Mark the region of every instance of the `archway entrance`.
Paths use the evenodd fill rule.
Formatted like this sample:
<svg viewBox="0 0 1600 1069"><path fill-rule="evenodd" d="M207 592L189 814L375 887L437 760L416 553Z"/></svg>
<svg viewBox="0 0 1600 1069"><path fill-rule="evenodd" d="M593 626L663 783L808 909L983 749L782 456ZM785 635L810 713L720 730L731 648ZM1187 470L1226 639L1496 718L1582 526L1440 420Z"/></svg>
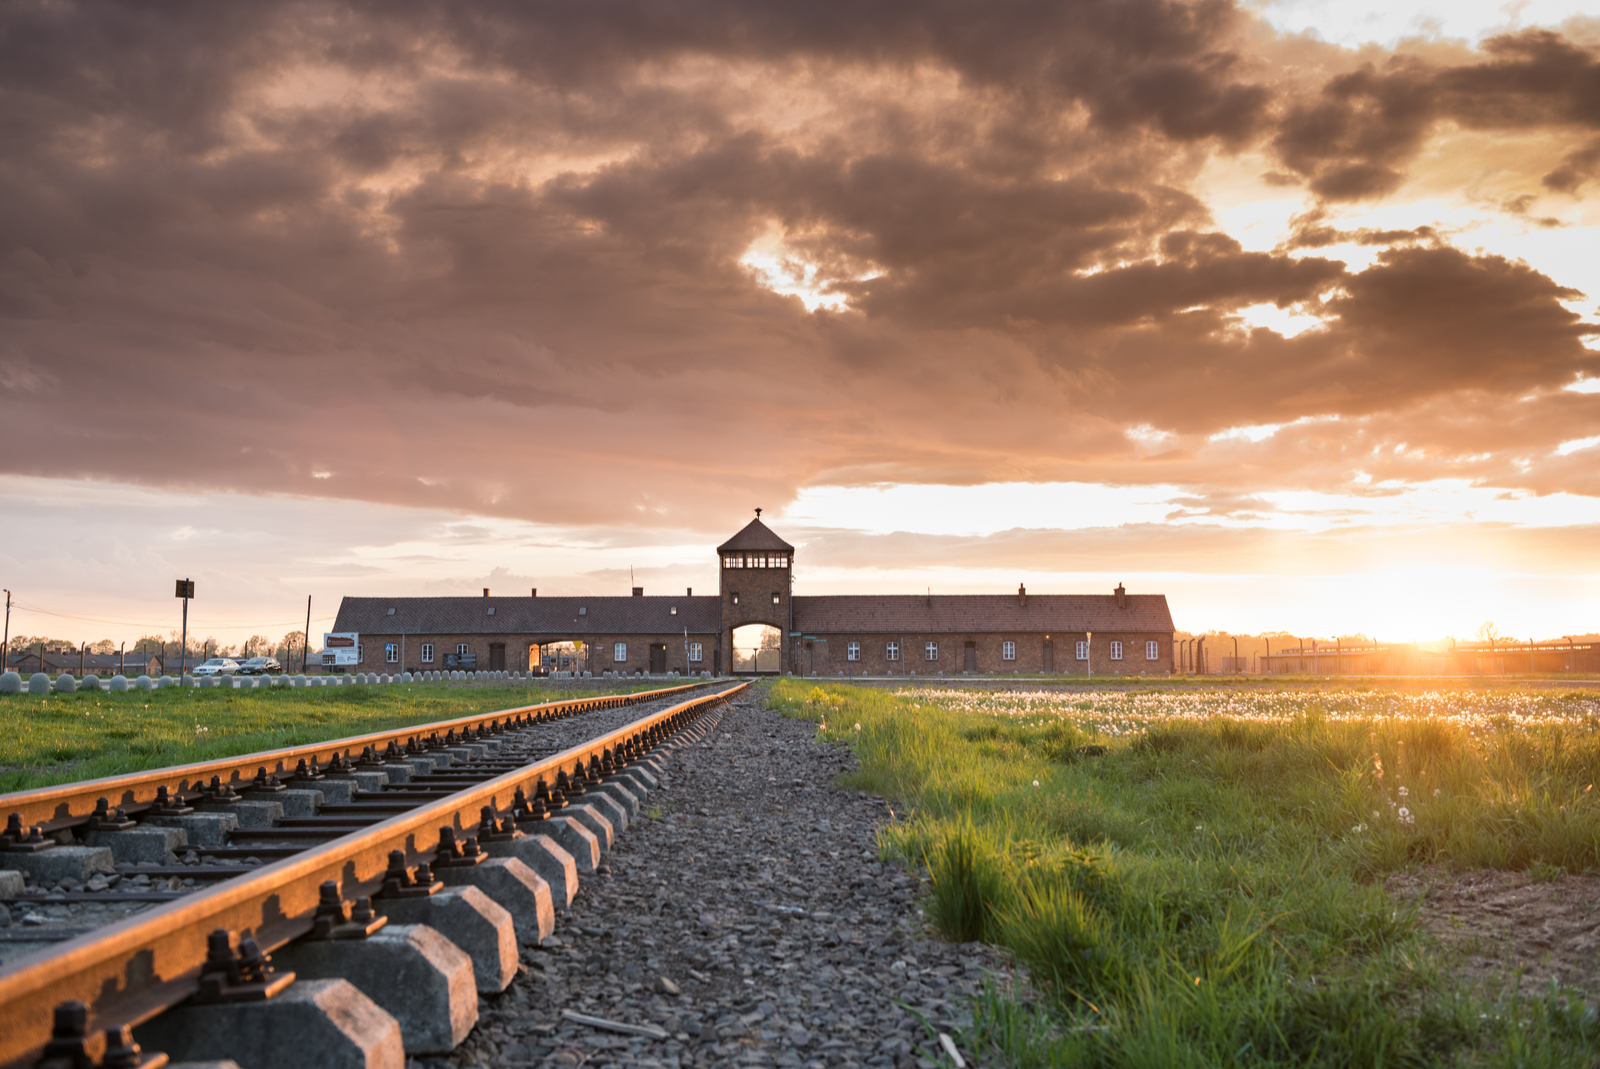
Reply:
<svg viewBox="0 0 1600 1069"><path fill-rule="evenodd" d="M732 670L734 674L779 674L782 669L782 632L776 627L764 624L748 624L732 629Z"/></svg>

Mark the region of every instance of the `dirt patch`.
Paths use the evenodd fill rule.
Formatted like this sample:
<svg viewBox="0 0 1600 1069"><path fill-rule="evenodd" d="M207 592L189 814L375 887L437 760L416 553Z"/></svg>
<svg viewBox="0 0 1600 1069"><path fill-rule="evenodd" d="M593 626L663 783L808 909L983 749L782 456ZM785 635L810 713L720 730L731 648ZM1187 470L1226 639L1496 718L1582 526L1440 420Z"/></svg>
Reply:
<svg viewBox="0 0 1600 1069"><path fill-rule="evenodd" d="M1386 890L1403 900L1417 903L1419 923L1445 947L1459 955L1451 967L1465 979L1495 988L1510 983L1520 969L1523 988L1541 987L1554 978L1593 997L1600 996L1600 877L1563 875L1552 879L1537 879L1525 872L1481 871L1459 874L1427 869L1421 873L1393 875L1385 883Z"/></svg>

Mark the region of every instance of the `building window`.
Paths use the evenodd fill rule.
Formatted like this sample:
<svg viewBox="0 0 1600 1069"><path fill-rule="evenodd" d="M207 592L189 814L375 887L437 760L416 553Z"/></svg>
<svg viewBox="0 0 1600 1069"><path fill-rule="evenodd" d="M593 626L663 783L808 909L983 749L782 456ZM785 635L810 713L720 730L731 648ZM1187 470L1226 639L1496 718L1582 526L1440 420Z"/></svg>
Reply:
<svg viewBox="0 0 1600 1069"><path fill-rule="evenodd" d="M1110 644L1110 659L1115 661L1123 659L1123 644L1119 641L1112 641Z"/></svg>
<svg viewBox="0 0 1600 1069"><path fill-rule="evenodd" d="M385 659L387 663L398 663L399 659L399 645L396 643L386 643L385 648Z"/></svg>
<svg viewBox="0 0 1600 1069"><path fill-rule="evenodd" d="M772 595L772 604L776 606L781 603L781 594L775 591Z"/></svg>
<svg viewBox="0 0 1600 1069"><path fill-rule="evenodd" d="M677 607L673 605L670 609L670 615L677 615Z"/></svg>
<svg viewBox="0 0 1600 1069"><path fill-rule="evenodd" d="M494 616L496 612L496 608L492 606L487 609L487 616Z"/></svg>
<svg viewBox="0 0 1600 1069"><path fill-rule="evenodd" d="M1157 660L1159 656L1159 646L1157 641L1147 641L1146 646L1146 659L1149 661Z"/></svg>
<svg viewBox="0 0 1600 1069"><path fill-rule="evenodd" d="M891 661L898 661L900 650L898 643L894 642L889 642L886 646L886 660Z"/></svg>
<svg viewBox="0 0 1600 1069"><path fill-rule="evenodd" d="M1014 641L1004 641L1002 644L1002 660L1009 661L1014 661L1016 658L1016 645Z"/></svg>
<svg viewBox="0 0 1600 1069"><path fill-rule="evenodd" d="M1083 661L1087 661L1089 656L1089 645L1087 641L1081 640L1076 643L1076 655L1078 660Z"/></svg>
<svg viewBox="0 0 1600 1069"><path fill-rule="evenodd" d="M423 643L421 646L421 659L422 663L433 663L434 657L434 645L431 643Z"/></svg>
<svg viewBox="0 0 1600 1069"><path fill-rule="evenodd" d="M925 661L938 661L938 643L930 641L926 643L925 650Z"/></svg>
<svg viewBox="0 0 1600 1069"><path fill-rule="evenodd" d="M613 661L616 663L622 663L627 661L627 644L622 642L614 643L613 652Z"/></svg>
<svg viewBox="0 0 1600 1069"><path fill-rule="evenodd" d="M739 605L739 594L736 592L732 592L730 596L731 598L731 604L735 605Z"/></svg>
<svg viewBox="0 0 1600 1069"><path fill-rule="evenodd" d="M853 641L847 643L847 660L854 662L861 660L861 647L859 642Z"/></svg>
<svg viewBox="0 0 1600 1069"><path fill-rule="evenodd" d="M357 645L358 663L364 663L364 643L358 643Z"/></svg>
<svg viewBox="0 0 1600 1069"><path fill-rule="evenodd" d="M456 646L456 654L459 656L467 656L469 653L469 645L465 643L461 643Z"/></svg>
<svg viewBox="0 0 1600 1069"><path fill-rule="evenodd" d="M699 642L691 642L688 648L688 657L690 662L701 662L703 659L703 645Z"/></svg>

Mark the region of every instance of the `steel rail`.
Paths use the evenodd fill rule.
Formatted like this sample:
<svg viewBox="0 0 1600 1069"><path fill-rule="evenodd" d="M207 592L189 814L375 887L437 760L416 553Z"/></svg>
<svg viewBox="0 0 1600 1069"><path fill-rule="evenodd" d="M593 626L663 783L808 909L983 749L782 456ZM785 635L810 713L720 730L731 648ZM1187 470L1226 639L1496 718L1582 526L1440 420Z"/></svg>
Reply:
<svg viewBox="0 0 1600 1069"><path fill-rule="evenodd" d="M87 824L99 798L105 797L111 807L122 807L131 816L137 816L154 803L158 789L163 786L175 794L183 793L216 777L236 788L254 778L261 767L281 778L293 771L300 760L326 763L336 753L372 747L381 750L391 741L402 744L408 739L476 728L494 721L534 713L565 715L650 702L711 684L695 683L626 695L602 695L504 709L447 720L292 747L0 795L0 821L18 813L24 826L43 825L44 834Z"/></svg>
<svg viewBox="0 0 1600 1069"><path fill-rule="evenodd" d="M432 858L443 827L474 835L484 806L505 810L519 787L531 794L541 778L553 783L556 774L675 718L685 721L727 701L751 685L747 683L694 698L430 804L260 868L255 875L228 880L79 937L0 968L0 1066L29 1066L50 1037L54 1007L68 1000L78 999L90 1007L90 1033L124 1024L137 1025L194 994L209 935L215 929L250 930L263 950L270 951L310 931L323 880L338 880L344 900L369 895L381 887L392 850L404 850L411 865Z"/></svg>

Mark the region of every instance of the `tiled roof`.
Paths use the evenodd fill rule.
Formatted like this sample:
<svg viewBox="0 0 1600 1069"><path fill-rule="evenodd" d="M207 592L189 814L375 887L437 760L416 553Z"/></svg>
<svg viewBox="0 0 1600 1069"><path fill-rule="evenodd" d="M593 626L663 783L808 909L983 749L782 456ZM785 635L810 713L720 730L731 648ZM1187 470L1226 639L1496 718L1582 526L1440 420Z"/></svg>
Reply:
<svg viewBox="0 0 1600 1069"><path fill-rule="evenodd" d="M794 548L775 534L757 518L753 520L743 529L718 548L717 553L734 552L777 552L792 553Z"/></svg>
<svg viewBox="0 0 1600 1069"><path fill-rule="evenodd" d="M1024 607L1016 594L1000 595L963 595L797 596L793 598L794 629L811 634L867 633L1060 632L1102 631L1169 632L1175 630L1164 595L1126 595L1127 608L1119 608L1115 595L1028 595Z"/></svg>
<svg viewBox="0 0 1600 1069"><path fill-rule="evenodd" d="M674 633L716 634L720 628L719 600L716 596L490 597L464 597L390 598L344 597L332 631L368 634L549 634L554 635Z"/></svg>

